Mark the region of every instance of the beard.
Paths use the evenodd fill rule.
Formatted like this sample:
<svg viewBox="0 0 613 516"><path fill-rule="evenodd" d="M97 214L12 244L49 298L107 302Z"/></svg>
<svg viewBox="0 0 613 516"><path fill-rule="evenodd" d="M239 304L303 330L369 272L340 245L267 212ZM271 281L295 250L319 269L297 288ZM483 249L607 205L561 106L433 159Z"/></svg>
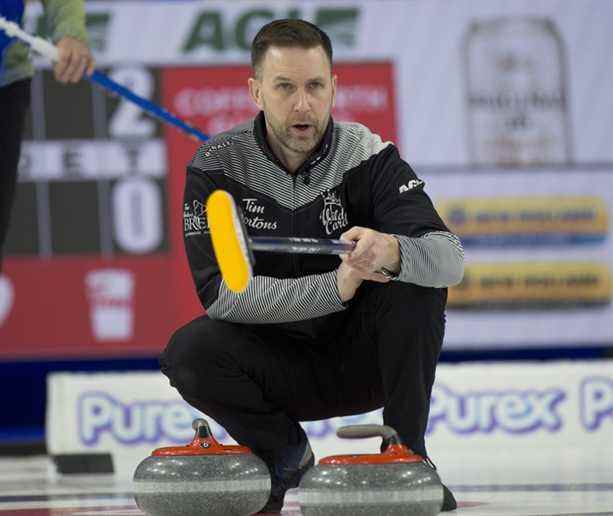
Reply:
<svg viewBox="0 0 613 516"><path fill-rule="evenodd" d="M312 117L307 117L286 123L281 122L270 116L265 114L268 126L272 131L275 138L280 145L293 152L303 154L309 154L318 146L322 138L328 123L330 117L329 113L323 121L319 121ZM301 130L296 127L301 125L309 127L305 130Z"/></svg>
<svg viewBox="0 0 613 516"><path fill-rule="evenodd" d="M323 135L323 128L314 121L303 121L303 124L309 126L305 134L301 134L295 129L295 125L300 123L284 125L271 124L271 127L278 141L285 147L294 152L307 154L313 151L319 143Z"/></svg>

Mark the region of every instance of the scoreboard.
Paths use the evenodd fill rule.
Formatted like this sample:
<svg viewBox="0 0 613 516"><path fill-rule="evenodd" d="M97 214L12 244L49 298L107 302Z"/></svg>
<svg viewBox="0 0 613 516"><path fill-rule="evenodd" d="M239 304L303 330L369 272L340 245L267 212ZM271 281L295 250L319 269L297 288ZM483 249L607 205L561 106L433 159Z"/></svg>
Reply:
<svg viewBox="0 0 613 516"><path fill-rule="evenodd" d="M37 356L108 356L158 353L174 328L202 311L194 295L179 239L176 246L170 246L171 222L168 188L168 152L164 126L121 98L110 95L86 81L73 85L63 85L54 80L51 69L42 69L32 79L31 102L19 169L19 182L5 249L5 270L0 279L0 324L1 356L10 358ZM161 104L161 68L128 65L100 70L145 98ZM182 170L198 144L190 140L178 169ZM172 302L172 292L180 299L187 299L189 316L179 317L181 301ZM172 279L175 269L181 280Z"/></svg>
<svg viewBox="0 0 613 516"><path fill-rule="evenodd" d="M160 123L145 117L135 106L109 96L85 81L73 86L63 86L53 79L51 71L43 71L34 78L32 86L32 104L20 167L20 183L6 249L8 255L43 257L98 254L106 257L166 252L168 248L168 232L165 209L167 160ZM139 66L105 71L142 95L159 102L159 72Z"/></svg>

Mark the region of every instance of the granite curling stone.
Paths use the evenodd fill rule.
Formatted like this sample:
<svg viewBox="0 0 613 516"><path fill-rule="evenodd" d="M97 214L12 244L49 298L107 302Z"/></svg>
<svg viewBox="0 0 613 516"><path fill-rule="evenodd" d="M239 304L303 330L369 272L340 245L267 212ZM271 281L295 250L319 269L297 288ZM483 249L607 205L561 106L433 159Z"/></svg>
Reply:
<svg viewBox="0 0 613 516"><path fill-rule="evenodd" d="M299 498L302 514L306 516L360 516L364 515L383 516L407 515L420 516L436 515L440 512L443 501L443 487L435 470L421 457L402 444L395 430L388 426L374 425L356 425L339 428L337 436L344 438L362 438L379 436L383 438L382 454L337 455L323 458L305 474L300 483Z"/></svg>
<svg viewBox="0 0 613 516"><path fill-rule="evenodd" d="M207 422L203 419L196 419L192 425L196 433L192 442L186 446L155 449L150 456L143 460L135 470L134 479L135 500L141 510L151 516L209 516L248 515L259 511L267 502L270 492L270 475L267 465L246 447L234 445L221 445L214 438Z"/></svg>

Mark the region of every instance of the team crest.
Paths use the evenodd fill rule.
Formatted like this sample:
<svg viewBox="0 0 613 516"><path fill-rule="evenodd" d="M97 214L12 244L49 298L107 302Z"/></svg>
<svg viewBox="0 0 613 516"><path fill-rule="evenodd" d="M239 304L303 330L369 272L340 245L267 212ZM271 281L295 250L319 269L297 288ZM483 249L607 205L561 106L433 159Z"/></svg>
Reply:
<svg viewBox="0 0 613 516"><path fill-rule="evenodd" d="M348 225L348 220L346 212L338 195L331 191L322 192L323 204L323 208L320 216L320 220L327 235L330 235L342 229Z"/></svg>

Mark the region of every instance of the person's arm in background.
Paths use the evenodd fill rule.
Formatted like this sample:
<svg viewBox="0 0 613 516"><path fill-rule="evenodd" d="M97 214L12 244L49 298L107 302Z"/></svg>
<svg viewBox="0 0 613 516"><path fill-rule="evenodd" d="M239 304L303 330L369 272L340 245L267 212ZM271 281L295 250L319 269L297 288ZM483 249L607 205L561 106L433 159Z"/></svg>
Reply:
<svg viewBox="0 0 613 516"><path fill-rule="evenodd" d="M60 59L54 66L54 75L57 80L64 83L77 83L86 72L90 76L94 69L94 61L89 48L85 22L84 0L44 0L43 4L48 25L53 43L58 47Z"/></svg>
<svg viewBox="0 0 613 516"><path fill-rule="evenodd" d="M410 166L400 158L397 149L389 144L373 161L371 168L371 187L374 224L372 228L353 228L342 235L344 239L357 241L356 250L343 257L344 264L359 271L364 275L373 273L383 267L396 274L395 280L428 287L442 288L460 283L463 275L463 249L457 236L450 232L438 215L428 196L424 191L424 182L417 178ZM354 284L359 282L354 276Z"/></svg>
<svg viewBox="0 0 613 516"><path fill-rule="evenodd" d="M257 275L251 279L247 288L243 293L237 294L229 290L222 278L215 257L206 221L204 206L208 197L216 187L213 180L214 175L192 168L187 175L184 199L184 239L187 256L199 299L211 318L243 323L274 323L291 322L310 319L345 309L338 292L336 282L337 271L294 278L279 278Z"/></svg>

